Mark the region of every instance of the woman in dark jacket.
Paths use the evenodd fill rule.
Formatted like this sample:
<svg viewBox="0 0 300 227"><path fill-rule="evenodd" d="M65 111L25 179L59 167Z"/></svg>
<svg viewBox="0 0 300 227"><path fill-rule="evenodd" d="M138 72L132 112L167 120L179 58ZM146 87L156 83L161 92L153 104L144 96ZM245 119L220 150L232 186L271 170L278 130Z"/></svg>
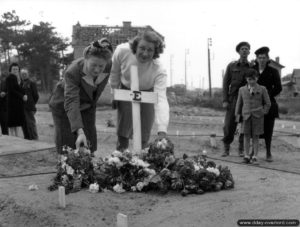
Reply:
<svg viewBox="0 0 300 227"><path fill-rule="evenodd" d="M25 118L24 113L24 104L27 100L27 96L24 92L20 85L21 80L20 77L20 68L18 64L16 63L12 63L9 68L9 74L7 78L6 78L7 100L8 125L9 131L9 135L16 136L20 137L21 133L21 127L23 126Z"/></svg>
<svg viewBox="0 0 300 227"><path fill-rule="evenodd" d="M7 96L6 81L6 75L4 74L0 74L0 122L2 134L7 135L8 135L7 117ZM0 134L1 136L1 132Z"/></svg>
<svg viewBox="0 0 300 227"><path fill-rule="evenodd" d="M279 117L278 105L275 98L282 90L281 80L279 73L276 69L271 67L268 65L269 61L269 47L262 47L255 51L256 59L256 63L253 68L259 72L258 84L262 85L266 87L270 98L271 103L271 107L268 113L264 118L264 133L263 138L265 139L266 151L266 161L271 162L273 161L271 151L271 144L275 119Z"/></svg>
<svg viewBox="0 0 300 227"><path fill-rule="evenodd" d="M90 147L91 152L97 151L96 117L95 118L97 100L98 100L108 81L111 66L112 48L111 44L105 39L94 42L84 50L84 57L76 60L69 66L64 75L64 78L58 83L50 100L49 104L52 112L55 128L55 140L58 153L62 153L62 147L64 144L73 148L77 148L82 145Z"/></svg>

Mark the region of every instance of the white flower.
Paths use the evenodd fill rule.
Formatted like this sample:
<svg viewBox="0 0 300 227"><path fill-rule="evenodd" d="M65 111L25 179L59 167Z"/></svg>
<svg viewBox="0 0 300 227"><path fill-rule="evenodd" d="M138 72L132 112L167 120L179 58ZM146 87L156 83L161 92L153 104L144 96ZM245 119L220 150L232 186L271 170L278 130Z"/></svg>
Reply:
<svg viewBox="0 0 300 227"><path fill-rule="evenodd" d="M157 143L157 148L161 148L162 144L161 140L160 142L159 140Z"/></svg>
<svg viewBox="0 0 300 227"><path fill-rule="evenodd" d="M198 171L200 168L200 166L196 164L194 164L195 171Z"/></svg>
<svg viewBox="0 0 300 227"><path fill-rule="evenodd" d="M67 156L61 155L61 161L62 163L66 161L67 160Z"/></svg>
<svg viewBox="0 0 300 227"><path fill-rule="evenodd" d="M75 151L74 149L74 154L77 156L79 156L79 150L77 148Z"/></svg>
<svg viewBox="0 0 300 227"><path fill-rule="evenodd" d="M109 157L108 160L108 162L110 165L115 164L119 164L121 162L119 158L117 157Z"/></svg>
<svg viewBox="0 0 300 227"><path fill-rule="evenodd" d="M29 186L28 190L33 191L38 190L39 189L37 185L35 184L33 184Z"/></svg>
<svg viewBox="0 0 300 227"><path fill-rule="evenodd" d="M148 154L149 148L149 147L142 149L141 152L143 154Z"/></svg>
<svg viewBox="0 0 300 227"><path fill-rule="evenodd" d="M163 146L164 145L166 147L168 143L168 141L164 138L161 140Z"/></svg>
<svg viewBox="0 0 300 227"><path fill-rule="evenodd" d="M113 157L120 157L118 158L122 157L122 152L121 152L117 150L115 150L112 154Z"/></svg>
<svg viewBox="0 0 300 227"><path fill-rule="evenodd" d="M118 193L124 193L125 191L122 186L122 184L116 184L113 188L114 191Z"/></svg>
<svg viewBox="0 0 300 227"><path fill-rule="evenodd" d="M87 154L91 154L91 151L89 149L85 148L84 147L83 152Z"/></svg>
<svg viewBox="0 0 300 227"><path fill-rule="evenodd" d="M89 187L89 191L93 193L99 192L99 184L95 183L94 184L90 184Z"/></svg>
<svg viewBox="0 0 300 227"><path fill-rule="evenodd" d="M152 176L156 174L156 171L154 169L146 168L143 170L150 176Z"/></svg>
<svg viewBox="0 0 300 227"><path fill-rule="evenodd" d="M149 167L150 165L149 163L145 162L137 157L136 156L132 158L131 163L132 165L139 166L145 168Z"/></svg>
<svg viewBox="0 0 300 227"><path fill-rule="evenodd" d="M134 186L132 186L131 189L131 191L136 192L137 190L138 189Z"/></svg>
<svg viewBox="0 0 300 227"><path fill-rule="evenodd" d="M71 166L67 165L66 166L66 171L68 175L73 175L74 174L74 170Z"/></svg>
<svg viewBox="0 0 300 227"><path fill-rule="evenodd" d="M123 154L131 153L132 152L128 149L127 149L123 151Z"/></svg>
<svg viewBox="0 0 300 227"><path fill-rule="evenodd" d="M208 167L207 170L208 171L213 173L217 176L221 175L220 174L220 173L219 169L211 167Z"/></svg>
<svg viewBox="0 0 300 227"><path fill-rule="evenodd" d="M207 155L207 151L205 150L203 150L202 153L203 155Z"/></svg>
<svg viewBox="0 0 300 227"><path fill-rule="evenodd" d="M142 191L143 187L145 186L144 182L138 182L136 186L136 187L138 191Z"/></svg>

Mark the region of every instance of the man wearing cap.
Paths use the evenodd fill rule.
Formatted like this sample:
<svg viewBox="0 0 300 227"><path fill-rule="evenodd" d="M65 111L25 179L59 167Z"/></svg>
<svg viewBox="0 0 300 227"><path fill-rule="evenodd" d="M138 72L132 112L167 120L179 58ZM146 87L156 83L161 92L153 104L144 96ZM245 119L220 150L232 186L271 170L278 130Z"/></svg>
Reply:
<svg viewBox="0 0 300 227"><path fill-rule="evenodd" d="M224 153L221 155L224 157L229 155L230 148L230 144L233 142L236 129L237 125L235 117L235 108L238 95L239 88L246 85L245 74L250 67L250 63L248 60L248 56L250 53L250 44L247 42L240 42L236 47L236 51L240 56L239 60L231 62L227 67L226 72L223 79L223 107L226 108L226 112L225 117L223 130L224 136L222 140L224 144ZM243 157L243 135L239 135L239 155Z"/></svg>
<svg viewBox="0 0 300 227"><path fill-rule="evenodd" d="M273 161L271 151L271 144L274 125L275 119L279 117L278 105L275 98L281 91L282 89L281 81L279 73L275 68L269 66L269 53L270 49L267 47L261 47L255 51L256 59L255 64L252 68L256 69L259 75L258 84L265 86L268 92L270 99L271 103L271 107L268 113L264 118L264 133L263 138L265 139L266 151L266 161L271 162Z"/></svg>

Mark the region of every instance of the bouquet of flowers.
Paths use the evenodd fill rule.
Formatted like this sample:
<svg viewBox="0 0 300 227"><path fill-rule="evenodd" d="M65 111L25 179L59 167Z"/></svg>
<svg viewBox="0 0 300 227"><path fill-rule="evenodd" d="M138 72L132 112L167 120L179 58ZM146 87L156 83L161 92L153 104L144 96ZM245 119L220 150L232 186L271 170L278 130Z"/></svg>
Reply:
<svg viewBox="0 0 300 227"><path fill-rule="evenodd" d="M129 150L125 150L124 152L114 151L111 156L112 157L100 158L94 165L94 180L99 184L100 188L104 188L113 190L117 192L132 191L141 191L146 184L150 176L155 174L155 170L148 168L151 165L145 161L141 159L137 156L132 154Z"/></svg>
<svg viewBox="0 0 300 227"><path fill-rule="evenodd" d="M73 192L79 191L83 187L88 187L93 177L93 170L92 159L91 154L89 149L83 147L75 150L69 147L65 146L63 148L63 152L57 165L57 173L53 180L53 184L47 188L51 191L58 189L59 186L64 186L67 194Z"/></svg>
<svg viewBox="0 0 300 227"><path fill-rule="evenodd" d="M157 139L151 143L149 149L138 155L134 155L128 150L124 150L123 152L115 151L108 157L96 159L92 159L89 150L84 148L76 150L66 147L63 150L64 152L58 165L58 171L53 180L53 184L49 188L51 191L57 189L60 185L65 186L67 193L77 191L84 187L89 187L89 191L93 192L98 192L107 189L120 193L127 191L135 191L139 192L153 190L165 193L171 190L180 192L184 196L191 193L202 194L207 191L218 191L222 189L229 189L234 187L234 181L231 173L229 167L218 166L212 161L207 161L206 157L206 153L193 157L188 157L185 153L181 159L174 156L174 146L170 139L165 138L163 139Z"/></svg>

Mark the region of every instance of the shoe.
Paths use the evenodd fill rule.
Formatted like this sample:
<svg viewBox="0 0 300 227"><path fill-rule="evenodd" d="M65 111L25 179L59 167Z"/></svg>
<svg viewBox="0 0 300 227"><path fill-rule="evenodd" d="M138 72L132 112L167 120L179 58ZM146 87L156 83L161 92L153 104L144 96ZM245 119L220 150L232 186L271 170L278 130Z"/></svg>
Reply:
<svg viewBox="0 0 300 227"><path fill-rule="evenodd" d="M250 160L254 155L254 151L253 148L250 154Z"/></svg>
<svg viewBox="0 0 300 227"><path fill-rule="evenodd" d="M250 157L249 156L245 156L243 159L243 163L248 164L250 163Z"/></svg>
<svg viewBox="0 0 300 227"><path fill-rule="evenodd" d="M272 156L267 156L266 159L267 162L273 162L273 160Z"/></svg>
<svg viewBox="0 0 300 227"><path fill-rule="evenodd" d="M229 151L225 151L221 156L222 157L226 157L230 155Z"/></svg>
<svg viewBox="0 0 300 227"><path fill-rule="evenodd" d="M251 164L255 165L259 165L259 164L256 157L252 157L251 162Z"/></svg>

